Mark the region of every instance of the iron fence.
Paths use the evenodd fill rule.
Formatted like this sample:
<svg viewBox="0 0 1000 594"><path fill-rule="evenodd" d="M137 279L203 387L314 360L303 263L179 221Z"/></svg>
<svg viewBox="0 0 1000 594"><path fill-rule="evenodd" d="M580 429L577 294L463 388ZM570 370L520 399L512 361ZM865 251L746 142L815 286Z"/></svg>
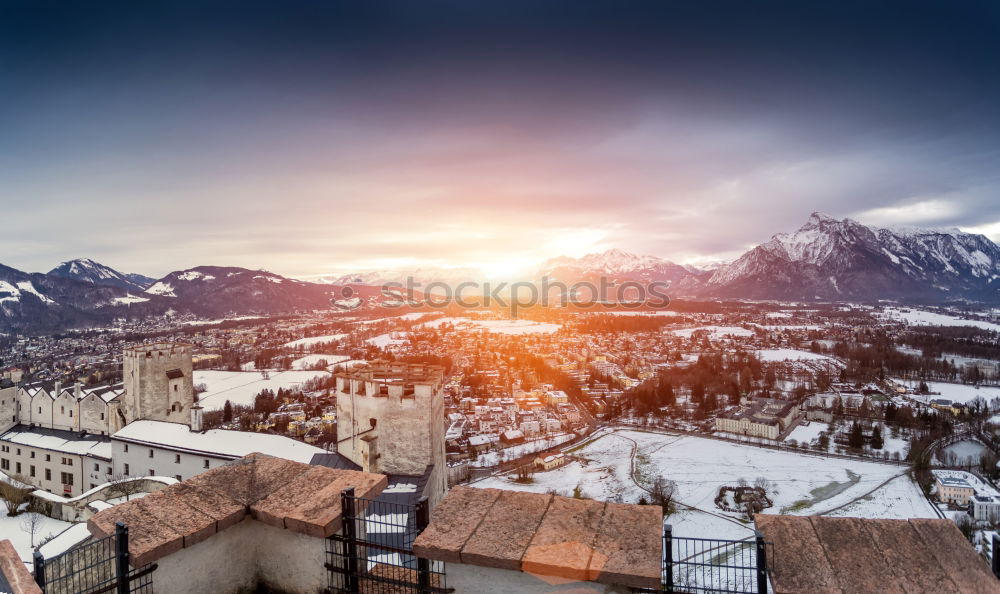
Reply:
<svg viewBox="0 0 1000 594"><path fill-rule="evenodd" d="M107 537L90 541L54 557L44 558L37 550L33 556L35 581L45 594L101 594L105 593L126 594L153 594L152 575L157 566L152 564L136 569L130 568L128 548L128 529L124 524L118 523L114 534Z"/></svg>
<svg viewBox="0 0 1000 594"><path fill-rule="evenodd" d="M772 571L774 559L773 544L765 541L762 535L755 531L754 537L743 540L729 540L691 537L675 537L669 524L664 530L663 555L663 592L676 593L699 593L728 594L733 593L768 594L768 574Z"/></svg>
<svg viewBox="0 0 1000 594"><path fill-rule="evenodd" d="M429 522L429 510L426 498L421 498L415 505L374 500L356 497L351 487L342 492L342 532L327 539L327 567L329 574L329 593L356 593L389 594L415 592L428 594L453 592L446 585L445 564L416 557L412 549L412 543Z"/></svg>

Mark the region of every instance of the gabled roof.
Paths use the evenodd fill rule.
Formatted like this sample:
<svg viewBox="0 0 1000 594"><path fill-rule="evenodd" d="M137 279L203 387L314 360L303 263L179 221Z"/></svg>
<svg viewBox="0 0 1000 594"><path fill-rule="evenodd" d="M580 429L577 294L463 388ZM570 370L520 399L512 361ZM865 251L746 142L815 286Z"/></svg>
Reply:
<svg viewBox="0 0 1000 594"><path fill-rule="evenodd" d="M844 594L858 592L897 592L935 594L945 592L1000 593L1000 582L950 519L880 520L843 517L810 517L757 514L756 526L774 546L774 570L770 579L775 594L809 593L822 594Z"/></svg>

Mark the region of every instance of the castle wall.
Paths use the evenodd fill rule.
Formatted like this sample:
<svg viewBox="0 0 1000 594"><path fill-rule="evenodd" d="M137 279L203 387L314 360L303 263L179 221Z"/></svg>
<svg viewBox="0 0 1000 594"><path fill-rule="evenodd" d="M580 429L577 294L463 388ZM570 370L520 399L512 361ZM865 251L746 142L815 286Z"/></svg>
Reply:
<svg viewBox="0 0 1000 594"><path fill-rule="evenodd" d="M155 344L125 350L123 362L123 377L126 391L123 409L127 422L142 419L190 424L191 410L194 403L192 346L182 344ZM168 377L171 371L179 371L180 377Z"/></svg>

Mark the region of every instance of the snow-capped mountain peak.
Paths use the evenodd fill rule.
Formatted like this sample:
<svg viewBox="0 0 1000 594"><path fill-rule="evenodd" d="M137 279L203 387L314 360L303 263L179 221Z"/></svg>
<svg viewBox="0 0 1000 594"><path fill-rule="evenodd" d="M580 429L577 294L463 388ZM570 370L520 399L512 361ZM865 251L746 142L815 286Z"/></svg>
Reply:
<svg viewBox="0 0 1000 594"><path fill-rule="evenodd" d="M769 241L749 251L730 265L719 269L710 278L706 286L714 293L755 298L858 299L893 297L932 299L949 298L998 299L1000 289L995 281L1000 275L1000 248L986 237L953 229L867 226L851 219L839 219L814 212L802 227L791 233L776 234Z"/></svg>
<svg viewBox="0 0 1000 594"><path fill-rule="evenodd" d="M140 275L125 274L105 265L99 263L89 258L81 258L63 262L47 274L56 277L73 279L97 285L111 286L134 291L143 291L149 284L142 282L143 279L150 280Z"/></svg>

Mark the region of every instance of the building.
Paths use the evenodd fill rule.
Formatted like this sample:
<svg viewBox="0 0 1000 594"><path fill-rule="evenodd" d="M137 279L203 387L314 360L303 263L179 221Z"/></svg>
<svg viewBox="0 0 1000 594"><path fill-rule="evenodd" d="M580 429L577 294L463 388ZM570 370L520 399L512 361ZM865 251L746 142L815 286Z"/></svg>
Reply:
<svg viewBox="0 0 1000 594"><path fill-rule="evenodd" d="M992 495L975 495L972 499L972 506L973 518L978 521L993 523L1000 522L1000 496Z"/></svg>
<svg viewBox="0 0 1000 594"><path fill-rule="evenodd" d="M192 345L178 343L160 343L125 349L123 363L123 377L125 396L120 410L122 426L140 419L178 423L189 423L195 401L193 382Z"/></svg>
<svg viewBox="0 0 1000 594"><path fill-rule="evenodd" d="M952 503L963 506L968 504L975 494L975 489L969 482L962 478L946 477L938 475L936 478L936 493L939 500L948 503Z"/></svg>
<svg viewBox="0 0 1000 594"><path fill-rule="evenodd" d="M363 471L398 476L422 477L427 474L426 493L433 506L447 491L443 370L440 366L379 361L353 367L351 371L336 376L338 433L337 454L346 460L345 468L356 467Z"/></svg>
<svg viewBox="0 0 1000 594"><path fill-rule="evenodd" d="M758 399L750 407L740 410L719 415L716 420L716 430L720 432L777 440L783 432L794 426L798 419L799 410L794 403L775 399Z"/></svg>
<svg viewBox="0 0 1000 594"><path fill-rule="evenodd" d="M92 434L82 434L63 430L17 425L0 435L0 471L44 491L65 496L75 496L110 480L112 475L112 450L109 437Z"/></svg>
<svg viewBox="0 0 1000 594"><path fill-rule="evenodd" d="M285 436L217 429L205 431L197 431L187 424L148 420L140 420L131 423L111 437L110 446L115 475L124 477L141 476L163 476L182 481L255 452L267 454L302 463L310 463L315 455L325 453L325 450Z"/></svg>

